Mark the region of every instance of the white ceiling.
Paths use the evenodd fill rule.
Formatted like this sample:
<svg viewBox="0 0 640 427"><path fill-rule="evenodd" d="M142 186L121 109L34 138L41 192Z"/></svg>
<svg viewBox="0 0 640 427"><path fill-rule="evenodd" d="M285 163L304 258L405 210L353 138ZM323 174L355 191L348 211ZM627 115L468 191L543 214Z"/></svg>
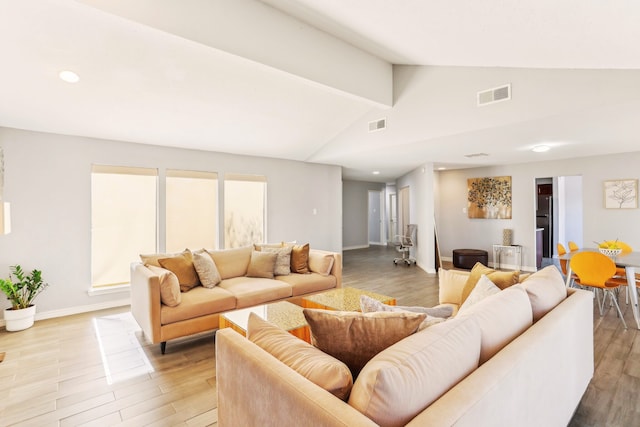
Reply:
<svg viewBox="0 0 640 427"><path fill-rule="evenodd" d="M499 0L472 1L292 0L0 0L0 126L161 145L343 165L345 178L388 182L420 165L462 167L552 159L638 150L636 121L640 108L640 2L626 0L603 2L533 0L506 2ZM475 106L476 91L511 82L513 100L481 108ZM57 74L67 68L79 73L81 81L73 85L59 81ZM369 134L368 121L386 117L389 129ZM528 150L541 142L553 146L551 151L540 155ZM490 155L469 159L463 155L479 152Z"/></svg>

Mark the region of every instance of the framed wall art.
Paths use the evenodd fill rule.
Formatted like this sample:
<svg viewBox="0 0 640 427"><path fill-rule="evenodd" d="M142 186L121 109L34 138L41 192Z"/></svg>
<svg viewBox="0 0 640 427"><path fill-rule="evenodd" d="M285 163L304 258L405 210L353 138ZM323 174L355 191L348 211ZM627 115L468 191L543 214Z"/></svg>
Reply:
<svg viewBox="0 0 640 427"><path fill-rule="evenodd" d="M619 180L604 180L604 204L606 209L630 209L638 207L637 200L637 179L623 179Z"/></svg>
<svg viewBox="0 0 640 427"><path fill-rule="evenodd" d="M512 191L511 176L501 176L499 177L494 177L472 178L468 179L468 218L474 218L499 219L512 219Z"/></svg>

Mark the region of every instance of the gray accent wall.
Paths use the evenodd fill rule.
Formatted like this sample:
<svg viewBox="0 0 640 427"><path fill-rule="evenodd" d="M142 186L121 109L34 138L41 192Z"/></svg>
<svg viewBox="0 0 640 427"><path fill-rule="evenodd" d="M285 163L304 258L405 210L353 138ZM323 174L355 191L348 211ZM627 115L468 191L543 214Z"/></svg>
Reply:
<svg viewBox="0 0 640 427"><path fill-rule="evenodd" d="M293 161L172 148L12 129L0 127L0 146L4 148L5 171L4 197L11 205L12 233L0 236L0 277L8 277L10 265L20 264L27 269L39 268L51 286L36 301L40 318L118 305L128 299L128 293L88 296L90 286L91 164L97 164L159 168L162 175L167 168L218 172L221 178L226 172L264 175L267 179L267 240L309 242L311 247L341 252L342 248L342 183L340 167ZM0 296L0 308L7 307L4 296ZM160 226L161 241L163 232Z"/></svg>

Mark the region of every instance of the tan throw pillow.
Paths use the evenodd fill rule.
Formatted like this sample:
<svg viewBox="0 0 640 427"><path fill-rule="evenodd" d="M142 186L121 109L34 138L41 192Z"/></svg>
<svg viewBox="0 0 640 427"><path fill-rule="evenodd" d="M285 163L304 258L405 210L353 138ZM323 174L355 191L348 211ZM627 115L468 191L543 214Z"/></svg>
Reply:
<svg viewBox="0 0 640 427"><path fill-rule="evenodd" d="M478 324L472 319L453 319L406 338L376 355L363 369L353 386L348 403L379 425L384 426L403 426L477 368L480 350L481 333Z"/></svg>
<svg viewBox="0 0 640 427"><path fill-rule="evenodd" d="M296 337L254 314L250 312L247 330L247 338L310 381L328 391L343 400L347 400L353 384L351 372L345 364L308 343Z"/></svg>
<svg viewBox="0 0 640 427"><path fill-rule="evenodd" d="M465 272L453 270L438 269L439 289L439 304L453 304L458 305L462 304L462 293L466 283L469 278L469 272Z"/></svg>
<svg viewBox="0 0 640 427"><path fill-rule="evenodd" d="M221 277L213 260L207 251L203 249L193 253L193 263L201 283L206 288L213 288L221 282Z"/></svg>
<svg viewBox="0 0 640 427"><path fill-rule="evenodd" d="M317 273L323 276L329 276L334 262L334 256L331 254L325 254L316 252L312 253L310 251L308 261L308 267L311 272Z"/></svg>
<svg viewBox="0 0 640 427"><path fill-rule="evenodd" d="M160 266L173 272L179 280L181 292L185 292L199 285L200 283L197 273L193 264L193 257L191 252L187 249L180 254L169 258L160 258L159 260Z"/></svg>
<svg viewBox="0 0 640 427"><path fill-rule="evenodd" d="M160 286L160 292L161 302L167 306L174 307L180 304L182 299L179 281L176 275L172 272L166 269L152 265L146 265L155 275L159 276Z"/></svg>
<svg viewBox="0 0 640 427"><path fill-rule="evenodd" d="M541 318L549 311L561 302L567 297L567 290L563 279L557 267L550 265L530 275L522 284L528 295L532 307L533 321L535 322Z"/></svg>
<svg viewBox="0 0 640 427"><path fill-rule="evenodd" d="M245 246L245 247L212 251L208 251L214 262L219 272L222 279L226 279L246 276L247 270L250 262L253 246Z"/></svg>
<svg viewBox="0 0 640 427"><path fill-rule="evenodd" d="M474 266L471 271L462 293L461 305L465 301L483 274L487 276L492 282L502 290L503 290L519 282L519 271L509 271L505 272L492 269L478 262Z"/></svg>
<svg viewBox="0 0 640 427"><path fill-rule="evenodd" d="M378 353L391 345L416 332L419 326L426 317L426 314L402 312L385 312L365 313L322 310L305 308L303 312L310 327L313 344L321 350L345 363L350 368L354 379L367 362Z"/></svg>
<svg viewBox="0 0 640 427"><path fill-rule="evenodd" d="M250 263L246 275L248 277L265 278L274 279L274 269L277 257L276 253L263 252L253 251L251 257Z"/></svg>
<svg viewBox="0 0 640 427"><path fill-rule="evenodd" d="M486 275L482 275L468 297L460 307L457 314L458 315L462 314L475 304L486 298L491 295L493 295L501 291Z"/></svg>
<svg viewBox="0 0 640 427"><path fill-rule="evenodd" d="M253 246L255 251L262 251L266 248L277 249L277 248L281 248L284 246L284 242L279 242L281 243L266 243L254 244Z"/></svg>
<svg viewBox="0 0 640 427"><path fill-rule="evenodd" d="M304 245L295 245L292 247L291 258L291 272L296 273L306 274L310 272L308 267L309 251L309 245L308 243Z"/></svg>
<svg viewBox="0 0 640 427"><path fill-rule="evenodd" d="M263 247L261 251L266 252L275 253L277 256L275 265L274 270L274 275L279 276L289 275L291 272L290 266L291 258L292 247L291 246L287 247L281 247L277 248L267 247Z"/></svg>

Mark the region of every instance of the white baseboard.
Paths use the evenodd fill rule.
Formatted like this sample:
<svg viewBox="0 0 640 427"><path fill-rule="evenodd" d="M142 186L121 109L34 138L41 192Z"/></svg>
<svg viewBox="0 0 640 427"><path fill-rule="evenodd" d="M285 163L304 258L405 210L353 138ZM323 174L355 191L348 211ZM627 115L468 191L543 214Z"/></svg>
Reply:
<svg viewBox="0 0 640 427"><path fill-rule="evenodd" d="M369 248L369 245L359 245L355 246L343 247L343 251L349 250L362 249Z"/></svg>
<svg viewBox="0 0 640 427"><path fill-rule="evenodd" d="M53 310L42 312L36 312L35 320L41 320L60 317L106 309L130 305L130 298L123 299L101 303L65 308L66 309ZM4 319L0 319L0 326L5 326L5 322Z"/></svg>

